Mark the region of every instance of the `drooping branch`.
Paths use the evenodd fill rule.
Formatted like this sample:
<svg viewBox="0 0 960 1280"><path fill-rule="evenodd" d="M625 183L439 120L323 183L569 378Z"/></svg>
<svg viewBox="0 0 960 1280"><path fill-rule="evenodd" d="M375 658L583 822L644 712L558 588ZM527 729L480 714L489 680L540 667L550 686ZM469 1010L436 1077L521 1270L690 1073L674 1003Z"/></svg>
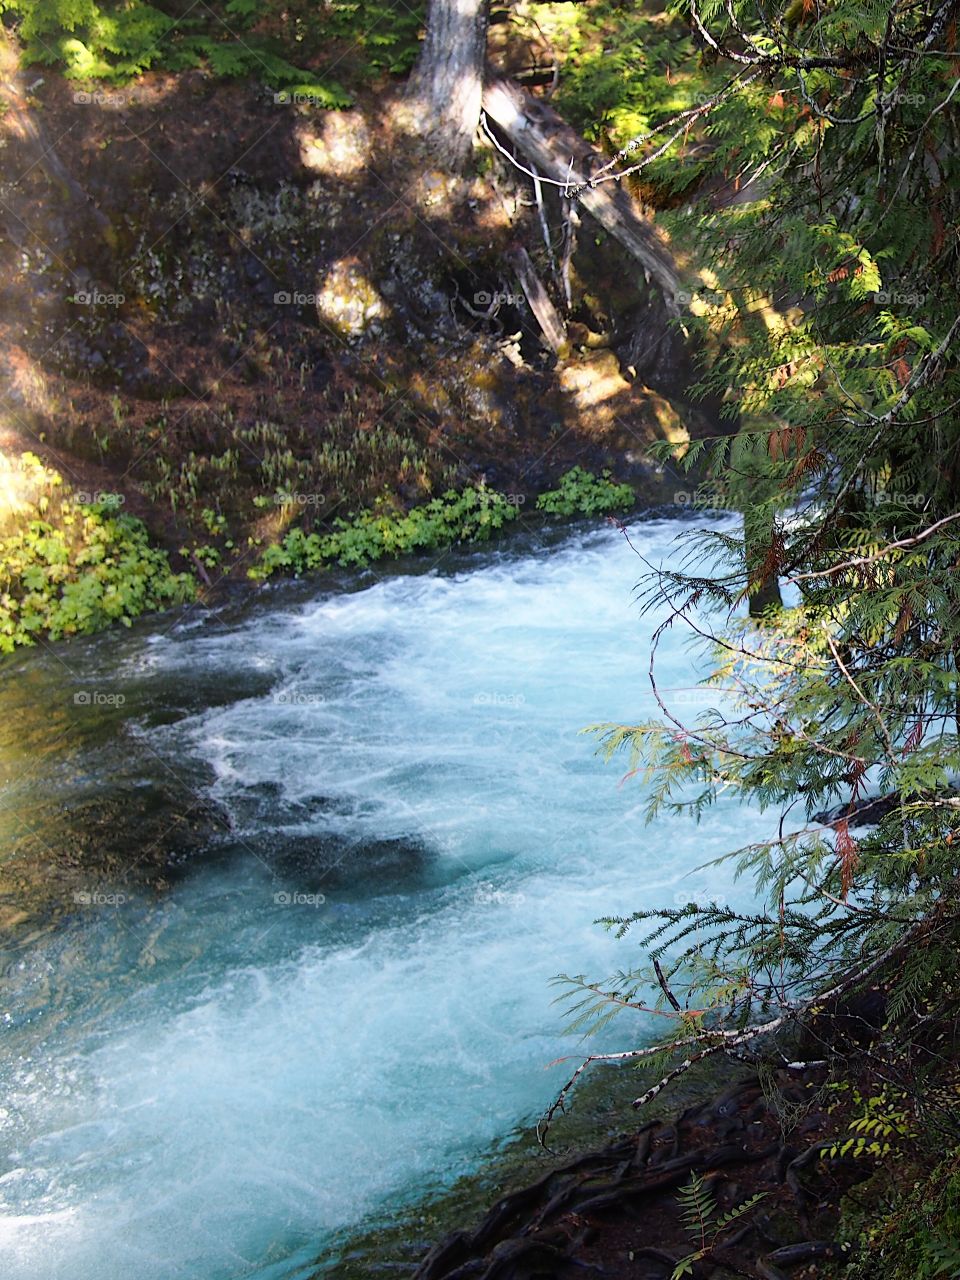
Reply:
<svg viewBox="0 0 960 1280"><path fill-rule="evenodd" d="M537 1125L537 1137L541 1146L545 1145L548 1130L557 1112L563 1110L569 1094L584 1071L595 1062L638 1061L684 1050L694 1050L633 1101L633 1107L638 1110L647 1105L675 1081L699 1063L720 1054L738 1055L741 1048L771 1036L860 987L881 970L908 954L922 937L935 931L941 911L936 909L903 931L895 941L869 963L860 968L854 967L844 973L826 989L803 1000L785 1004L782 1014L739 1030L719 1027L693 1029L689 1036L642 1048L614 1053L590 1055L580 1063ZM677 1013L678 1022L684 1016Z"/></svg>

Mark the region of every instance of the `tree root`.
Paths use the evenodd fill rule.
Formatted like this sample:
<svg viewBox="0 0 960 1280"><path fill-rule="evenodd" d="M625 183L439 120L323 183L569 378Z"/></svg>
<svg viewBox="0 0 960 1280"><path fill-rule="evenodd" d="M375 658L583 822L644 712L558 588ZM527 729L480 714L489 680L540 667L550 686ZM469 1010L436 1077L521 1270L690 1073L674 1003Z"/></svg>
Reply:
<svg viewBox="0 0 960 1280"><path fill-rule="evenodd" d="M779 1248L757 1260L756 1267L757 1274L764 1280L789 1280L781 1267L791 1268L814 1261L841 1261L849 1257L849 1247L835 1242L809 1241Z"/></svg>
<svg viewBox="0 0 960 1280"><path fill-rule="evenodd" d="M805 1205L813 1198L811 1193L804 1187L799 1177L799 1173L815 1162L823 1153L834 1145L831 1141L815 1143L793 1159L786 1167L784 1179L800 1205Z"/></svg>
<svg viewBox="0 0 960 1280"><path fill-rule="evenodd" d="M766 1256L767 1260L775 1265L793 1267L813 1260L836 1261L843 1260L849 1256L849 1247L838 1242L810 1241L779 1248Z"/></svg>
<svg viewBox="0 0 960 1280"><path fill-rule="evenodd" d="M765 1100L755 1074L732 1085L710 1101L689 1107L672 1123L652 1121L634 1133L551 1171L530 1186L500 1197L473 1232L455 1232L431 1251L414 1274L414 1280L525 1280L535 1276L570 1277L579 1271L603 1273L594 1251L610 1231L614 1241L630 1240L631 1255L664 1267L668 1276L683 1253L683 1230L676 1211L675 1191L693 1174L725 1185L724 1200L733 1203L760 1189L783 1200L787 1186L798 1204L799 1232L814 1234L806 1219L806 1208L816 1197L801 1179L832 1142L819 1141L802 1151L786 1144L779 1135L776 1105ZM766 1229L761 1214L751 1214L728 1233L712 1261L735 1273L770 1280L789 1280L788 1271L796 1265L845 1257L842 1246L828 1241L808 1239L789 1245ZM740 1128L742 1136L730 1141L731 1126ZM763 1121L747 1135L746 1121ZM707 1273L707 1260L693 1274Z"/></svg>

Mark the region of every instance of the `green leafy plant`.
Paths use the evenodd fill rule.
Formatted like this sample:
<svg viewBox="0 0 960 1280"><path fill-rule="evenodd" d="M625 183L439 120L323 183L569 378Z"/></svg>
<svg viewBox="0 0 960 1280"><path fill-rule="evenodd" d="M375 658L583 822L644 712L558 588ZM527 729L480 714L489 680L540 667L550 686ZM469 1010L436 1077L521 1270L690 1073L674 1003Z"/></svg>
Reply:
<svg viewBox="0 0 960 1280"><path fill-rule="evenodd" d="M281 543L266 548L258 564L249 571L250 578L261 579L278 570L297 573L330 565L361 566L385 557L462 542L485 541L517 516L516 508L502 495L481 484L458 493L452 490L403 514L385 508L364 512L351 520L337 519L331 532L308 534L298 528L291 530Z"/></svg>
<svg viewBox="0 0 960 1280"><path fill-rule="evenodd" d="M857 1114L848 1123L849 1137L836 1142L823 1151L824 1157L834 1159L847 1156L855 1158L871 1157L879 1159L890 1154L902 1139L913 1134L912 1118L906 1097L902 1092L884 1087L872 1096L863 1096L860 1090L845 1080L826 1087L841 1092L850 1092Z"/></svg>
<svg viewBox="0 0 960 1280"><path fill-rule="evenodd" d="M191 546L184 546L180 548L180 554L186 558L191 559L205 568L214 568L221 562L222 554L218 548L209 544L195 544Z"/></svg>
<svg viewBox="0 0 960 1280"><path fill-rule="evenodd" d="M153 68L180 70L202 66L219 78L253 77L277 92L278 100L335 109L351 106L352 94L337 81L306 69L321 55L329 55L331 43L343 50L334 60L357 79L368 80L380 73L403 74L412 66L418 51L423 4L393 4L380 0L371 4L328 2L279 4L269 0L233 0L183 8L162 0L125 0L0 0L0 11L14 23L27 64L61 65L69 78L123 84ZM296 50L297 63L289 61L289 50Z"/></svg>
<svg viewBox="0 0 960 1280"><path fill-rule="evenodd" d="M694 52L688 24L679 17L645 6L624 6L615 0L596 0L588 6L544 5L536 20L561 61L556 100L562 113L582 126L589 136L602 139L611 136L624 141L647 130L658 115L690 106L709 81L707 68L698 68L699 75L689 74Z"/></svg>
<svg viewBox="0 0 960 1280"><path fill-rule="evenodd" d="M632 487L627 484L617 484L611 480L609 471L605 471L599 476L595 475L576 465L562 476L556 489L547 491L537 497L537 509L552 515L565 516L607 514L613 511L625 511L633 506L636 499Z"/></svg>
<svg viewBox="0 0 960 1280"><path fill-rule="evenodd" d="M227 530L227 522L225 517L220 513L210 508L204 508L201 512L201 520L206 531L212 536L218 536L226 534Z"/></svg>
<svg viewBox="0 0 960 1280"><path fill-rule="evenodd" d="M720 1212L712 1191L698 1174L692 1173L689 1181L678 1194L681 1218L685 1229L695 1247L693 1251L678 1261L672 1273L671 1280L681 1280L685 1276L693 1275L695 1264L711 1258L722 1245L724 1233L763 1199L765 1192L757 1193L726 1213Z"/></svg>
<svg viewBox="0 0 960 1280"><path fill-rule="evenodd" d="M23 461L31 471L31 478L42 490L34 501L32 517L19 522L16 531L0 539L0 653L33 643L40 635L53 639L94 632L116 621L128 626L134 618L147 611L166 608L194 598L196 587L191 575L173 573L165 552L151 545L146 528L139 520L120 513L115 495L105 495L93 503L79 503L62 490L62 479L28 454Z"/></svg>
<svg viewBox="0 0 960 1280"><path fill-rule="evenodd" d="M281 21L281 9L265 10L247 0L229 0L220 16L208 5L188 7L184 12L167 12L164 4L155 5L139 0L0 0L0 12L14 20L26 64L61 65L67 77L79 81L98 80L123 84L155 67L177 70L203 66L220 78L251 76L297 102L312 102L327 108L342 108L352 104L352 97L336 81L319 79L286 59L283 42L270 29Z"/></svg>
<svg viewBox="0 0 960 1280"><path fill-rule="evenodd" d="M404 74L413 66L420 49L420 34L425 14L425 4L420 0L413 0L412 4L392 4L387 0L328 0L316 7L315 20L319 28L336 38L345 41L361 56L368 72L385 71L391 74Z"/></svg>
<svg viewBox="0 0 960 1280"><path fill-rule="evenodd" d="M277 571L299 573L334 564L344 567L361 566L382 558L464 542L483 542L517 517L517 507L507 497L481 484L459 491L451 490L404 513L391 508L386 500L351 519L336 518L330 531L308 533L299 527L290 530L281 542L267 547L248 576L258 581ZM548 515L595 515L632 506L635 499L631 486L613 484L606 473L598 478L576 466L562 478L558 489L542 494L537 508Z"/></svg>

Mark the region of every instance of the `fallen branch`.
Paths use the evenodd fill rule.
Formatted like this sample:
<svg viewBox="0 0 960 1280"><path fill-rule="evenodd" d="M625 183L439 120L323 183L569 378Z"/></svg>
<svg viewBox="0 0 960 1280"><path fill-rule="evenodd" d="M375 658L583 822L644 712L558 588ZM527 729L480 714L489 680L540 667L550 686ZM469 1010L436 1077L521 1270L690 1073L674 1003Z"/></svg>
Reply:
<svg viewBox="0 0 960 1280"><path fill-rule="evenodd" d="M515 270L521 287L540 328L545 344L554 355L560 354L567 347L567 335L564 323L537 274L527 251L521 246L515 246L508 256Z"/></svg>
<svg viewBox="0 0 960 1280"><path fill-rule="evenodd" d="M591 187L592 172L601 166L605 158L541 100L534 99L512 81L495 77L484 86L482 124L493 145L532 180L545 181L575 195L581 204L642 266L646 274L657 282L673 314L679 314L680 274L675 260L653 225L638 212L627 194L617 187ZM492 122L534 168L526 168L507 151L488 127Z"/></svg>

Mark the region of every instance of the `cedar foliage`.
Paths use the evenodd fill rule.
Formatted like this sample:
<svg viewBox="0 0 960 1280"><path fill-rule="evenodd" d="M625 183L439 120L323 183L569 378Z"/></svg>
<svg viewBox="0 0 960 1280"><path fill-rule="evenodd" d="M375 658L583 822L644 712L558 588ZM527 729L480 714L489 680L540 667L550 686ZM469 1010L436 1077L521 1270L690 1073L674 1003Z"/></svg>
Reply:
<svg viewBox="0 0 960 1280"><path fill-rule="evenodd" d="M648 810L706 816L722 792L737 794L770 814L770 838L729 853L732 864L756 883L762 900L752 913L704 903L632 912L604 922L648 952L650 963L601 982L575 977L569 995L579 1026L656 1001L669 1018L663 1065L735 1045L738 1055L753 1053L752 1029L816 1025L820 1053L842 1066L854 1043L840 1031L840 1007L875 987L882 1007L877 1026L863 1027L875 1066L908 1095L917 1114L948 1124L937 1082L953 1070L960 1024L960 476L960 287L957 6L939 2L878 4L863 0L798 7L683 2L679 6L710 69L701 102L662 122L620 153L617 172L634 178L669 167L675 188L689 187L686 140L695 137L699 198L667 216L674 233L695 246L691 329L705 352L699 388L723 396L738 434L663 451L677 466L707 468L700 504L743 511L743 526L697 524L666 568L644 563L640 598L658 617L651 676L663 714L648 723L593 726L607 756L623 754L648 784ZM657 689L656 648L666 629L689 626L707 654L716 707L691 721ZM747 596L771 573L785 586L787 603L758 622L744 617ZM855 828L854 811L873 802L870 826Z"/></svg>

